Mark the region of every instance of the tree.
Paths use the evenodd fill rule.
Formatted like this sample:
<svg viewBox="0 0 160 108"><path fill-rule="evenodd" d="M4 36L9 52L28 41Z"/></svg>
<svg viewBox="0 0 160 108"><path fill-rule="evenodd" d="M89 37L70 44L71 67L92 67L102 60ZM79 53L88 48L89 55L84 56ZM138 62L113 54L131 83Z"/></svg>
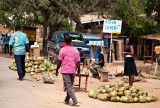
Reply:
<svg viewBox="0 0 160 108"><path fill-rule="evenodd" d="M155 21L157 21L158 25L160 25L160 0L147 0L146 8L145 11L148 17L154 17Z"/></svg>
<svg viewBox="0 0 160 108"><path fill-rule="evenodd" d="M122 20L123 21L122 28L123 26L122 30L122 34L124 34L128 36L135 36L140 35L149 34L148 28L149 26L153 26L154 24L154 20L150 18L146 17L145 12L145 10L146 0L116 0L118 1L114 2L108 12L109 12L111 16L111 20L112 19Z"/></svg>

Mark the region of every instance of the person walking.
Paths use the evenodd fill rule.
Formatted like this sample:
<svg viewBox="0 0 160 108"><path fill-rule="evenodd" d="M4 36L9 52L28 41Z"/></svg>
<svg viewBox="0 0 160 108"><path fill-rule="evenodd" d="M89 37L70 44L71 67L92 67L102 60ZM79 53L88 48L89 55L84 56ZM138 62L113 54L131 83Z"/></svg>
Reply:
<svg viewBox="0 0 160 108"><path fill-rule="evenodd" d="M72 88L74 80L74 77L76 73L77 68L78 70L78 76L80 76L80 56L78 51L75 47L71 46L71 37L68 35L67 34L64 38L64 40L66 44L66 46L60 49L59 56L59 60L56 71L56 76L58 76L58 71L61 66L62 66L61 71L64 83L65 90L67 91L67 95L65 99L65 104L69 104L70 97L73 101L73 105L77 105L78 102L76 97L74 93Z"/></svg>
<svg viewBox="0 0 160 108"><path fill-rule="evenodd" d="M96 62L89 66L90 67L90 71L93 77L98 77L98 73L96 69L98 68L102 68L104 65L104 57L102 53L100 52L100 48L99 46L96 50L96 51L98 54L98 58L99 58L98 62Z"/></svg>
<svg viewBox="0 0 160 108"><path fill-rule="evenodd" d="M19 78L18 80L23 81L23 79L25 75L25 57L26 51L29 52L30 52L28 43L29 43L27 36L22 32L21 31L20 25L16 25L15 27L15 31L16 31L11 37L10 42L9 40L10 50L10 54L12 57L12 49L14 46L14 56L17 68L17 70Z"/></svg>
<svg viewBox="0 0 160 108"><path fill-rule="evenodd" d="M155 54L155 58L159 66L160 66L160 43L158 43L154 50Z"/></svg>
<svg viewBox="0 0 160 108"><path fill-rule="evenodd" d="M6 33L6 36L4 38L4 51L6 55L6 49L9 54L9 41L10 39L7 35Z"/></svg>
<svg viewBox="0 0 160 108"><path fill-rule="evenodd" d="M130 76L129 77L129 84L131 88L133 86L134 76L137 76L138 75L136 67L133 56L134 54L134 50L132 45L130 45L129 38L127 38L126 41L127 48L126 48L125 52L122 52L123 55L125 55L125 59L124 70L124 75Z"/></svg>
<svg viewBox="0 0 160 108"><path fill-rule="evenodd" d="M2 36L0 38L1 47L1 51L3 54L4 46L4 35L2 33Z"/></svg>
<svg viewBox="0 0 160 108"><path fill-rule="evenodd" d="M61 44L61 48L65 47L66 45L66 43L64 42L62 43ZM66 36L69 36L69 34L64 34L64 38ZM74 46L74 43L71 42L71 46Z"/></svg>

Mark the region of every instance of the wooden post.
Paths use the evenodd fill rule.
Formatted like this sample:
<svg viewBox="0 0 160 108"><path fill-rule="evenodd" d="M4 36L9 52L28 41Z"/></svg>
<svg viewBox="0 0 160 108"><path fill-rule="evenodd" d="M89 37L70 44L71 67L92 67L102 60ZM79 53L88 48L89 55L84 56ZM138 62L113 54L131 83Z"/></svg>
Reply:
<svg viewBox="0 0 160 108"><path fill-rule="evenodd" d="M112 51L112 60L115 61L115 52L113 53ZM112 47L114 50L114 43L112 43Z"/></svg>
<svg viewBox="0 0 160 108"><path fill-rule="evenodd" d="M94 45L91 45L91 58L94 59L95 59L95 49Z"/></svg>
<svg viewBox="0 0 160 108"><path fill-rule="evenodd" d="M146 45L144 43L144 65L145 63L145 55Z"/></svg>
<svg viewBox="0 0 160 108"><path fill-rule="evenodd" d="M154 43L152 41L152 53L151 62L153 65L153 57L154 47Z"/></svg>
<svg viewBox="0 0 160 108"><path fill-rule="evenodd" d="M119 53L120 61L122 61L122 50L121 41L118 41L119 45Z"/></svg>

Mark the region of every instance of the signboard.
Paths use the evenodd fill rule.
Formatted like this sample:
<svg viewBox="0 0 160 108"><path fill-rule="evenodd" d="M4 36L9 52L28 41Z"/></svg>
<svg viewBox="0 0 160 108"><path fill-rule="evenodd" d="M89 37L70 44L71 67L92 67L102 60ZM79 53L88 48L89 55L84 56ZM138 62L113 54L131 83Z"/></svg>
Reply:
<svg viewBox="0 0 160 108"><path fill-rule="evenodd" d="M103 32L106 33L117 32L121 33L122 21L120 20L104 20L103 28Z"/></svg>
<svg viewBox="0 0 160 108"><path fill-rule="evenodd" d="M22 32L26 34L29 41L36 41L36 31L31 30L33 31L26 30L22 30L24 31Z"/></svg>
<svg viewBox="0 0 160 108"><path fill-rule="evenodd" d="M29 41L36 41L36 27L24 26L23 27L23 33L25 33L26 34Z"/></svg>

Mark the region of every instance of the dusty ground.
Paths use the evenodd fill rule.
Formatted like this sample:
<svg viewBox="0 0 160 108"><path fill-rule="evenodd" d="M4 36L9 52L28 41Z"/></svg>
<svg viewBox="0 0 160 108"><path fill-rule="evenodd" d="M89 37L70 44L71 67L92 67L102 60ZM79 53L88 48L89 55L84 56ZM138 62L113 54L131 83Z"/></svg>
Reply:
<svg viewBox="0 0 160 108"><path fill-rule="evenodd" d="M34 77L27 74L24 81L18 81L17 78L17 72L15 71L9 70L8 67L12 62L13 61L13 57L9 58L5 58L0 56L0 108L51 108L55 108L59 107L60 108L64 107L68 108L72 106L65 105L63 102L66 94L63 90L63 80L61 79L57 79L54 84L45 84L41 81L36 81L36 80L32 78ZM131 104L110 102L108 101L104 102L94 99L88 98L88 94L83 89L79 90L75 87L76 95L76 96L79 102L80 108L119 108L125 107L130 108L160 108L160 80L155 80L147 79L147 82L137 82L133 84L137 86L141 87L147 91L149 92L157 95L159 99L157 102L147 103L133 103ZM89 78L88 85L88 90L93 88L97 88L99 86L103 84L108 84L113 83L120 80L121 79L115 78L109 79L109 82L101 82L97 79L93 79ZM82 87L84 87L84 79L82 79ZM115 72L115 67L112 67L111 70ZM76 84L78 79L76 77ZM61 78L61 75L58 76Z"/></svg>

